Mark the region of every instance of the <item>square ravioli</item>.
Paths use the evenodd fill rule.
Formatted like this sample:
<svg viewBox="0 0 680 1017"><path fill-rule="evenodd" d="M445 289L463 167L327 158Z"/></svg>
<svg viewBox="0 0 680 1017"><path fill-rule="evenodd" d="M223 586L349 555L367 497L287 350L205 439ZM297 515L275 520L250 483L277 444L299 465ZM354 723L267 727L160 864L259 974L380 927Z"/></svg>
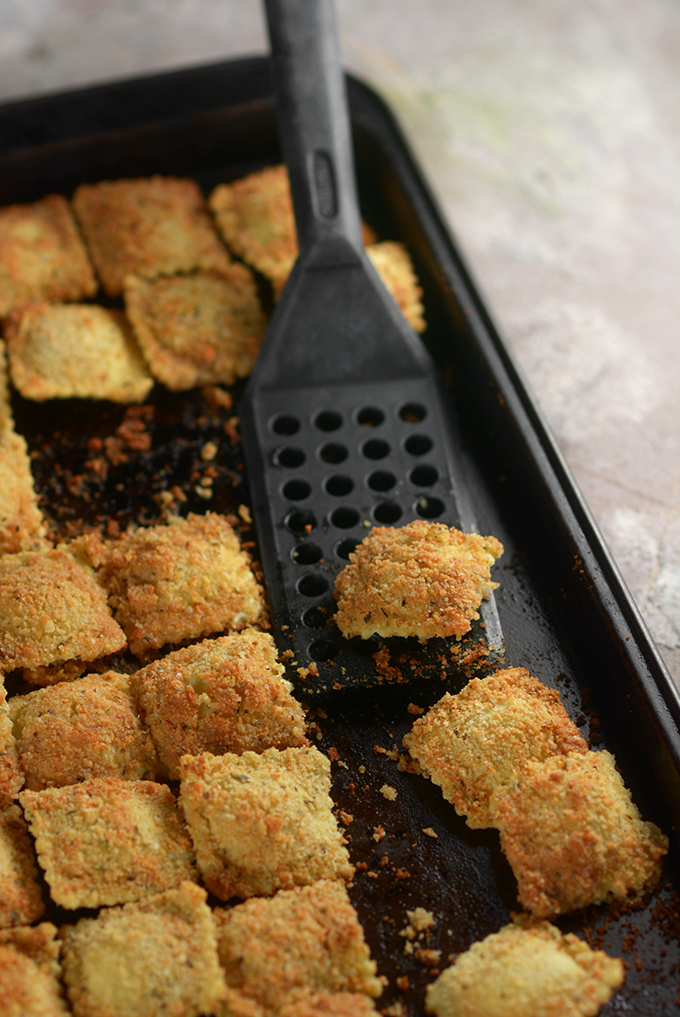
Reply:
<svg viewBox="0 0 680 1017"><path fill-rule="evenodd" d="M19 765L18 751L11 718L4 681L0 675L0 798L4 795L15 796L16 792L22 787L24 780Z"/></svg>
<svg viewBox="0 0 680 1017"><path fill-rule="evenodd" d="M182 757L180 797L196 850L197 862L206 886L221 899L271 895L278 889L308 884L322 878L350 879L354 871L333 813L330 795L330 761L314 747L281 749L269 749L262 753L186 756Z"/></svg>
<svg viewBox="0 0 680 1017"><path fill-rule="evenodd" d="M67 550L50 548L43 551L30 551L0 555L0 670L4 672L19 668L35 669L47 665L78 659L90 661L122 649L126 646L125 634L113 618L106 602L106 593L97 581L92 570L80 564Z"/></svg>
<svg viewBox="0 0 680 1017"><path fill-rule="evenodd" d="M557 691L548 688L522 668L508 668L481 679L474 679L457 695L447 694L413 725L411 732L404 737L404 744L425 775L441 788L445 798L454 804L458 814L466 816L468 825L473 828L493 826L495 802L513 787L528 762L570 752L587 752L589 747L567 714Z"/></svg>
<svg viewBox="0 0 680 1017"><path fill-rule="evenodd" d="M8 315L5 326L5 334L12 380L16 388L25 398L37 401L59 398L77 398L107 400L121 403L142 402L154 385L123 311L85 304L56 304L36 302L17 309Z"/></svg>
<svg viewBox="0 0 680 1017"><path fill-rule="evenodd" d="M530 923L524 916L517 923L506 925L499 932L491 934L460 955L426 990L425 1012L441 1017L560 1017L593 1017L623 983L625 975L622 960L592 949L575 935L562 933L548 922Z"/></svg>
<svg viewBox="0 0 680 1017"><path fill-rule="evenodd" d="M490 569L504 549L496 537L467 534L442 524L417 520L402 527L374 527L350 555L350 562L336 578L335 595L338 605L335 622L344 636L368 639L375 634L384 637L400 636L427 639L434 637L454 637L458 640L470 630L472 621L479 618L478 608L498 585L490 579Z"/></svg>
<svg viewBox="0 0 680 1017"><path fill-rule="evenodd" d="M0 337L0 433L3 433L5 429L12 429L14 425L11 402L11 398L7 357L4 341Z"/></svg>
<svg viewBox="0 0 680 1017"><path fill-rule="evenodd" d="M246 266L235 262L220 271L200 271L191 275L166 277L153 280L129 277L125 286L125 307L138 341L154 376L171 390L184 390L204 384L230 384L250 373L258 353L266 326L266 318L261 307L254 277Z"/></svg>
<svg viewBox="0 0 680 1017"><path fill-rule="evenodd" d="M519 900L523 908L538 917L547 918L608 900L636 898L657 883L661 873L661 861L668 849L668 840L654 823L643 821L615 765L614 757L606 751L571 754L529 764L519 779L517 789L507 794L498 804L494 825L500 830L501 846L517 880Z"/></svg>
<svg viewBox="0 0 680 1017"><path fill-rule="evenodd" d="M200 188L194 180L155 175L145 178L112 180L80 185L73 195L72 203L93 262L106 293L113 297L121 294L127 275L134 275L149 279L202 269L225 268L230 260L216 233Z"/></svg>
<svg viewBox="0 0 680 1017"><path fill-rule="evenodd" d="M21 810L6 794L0 794L0 928L28 925L36 921L43 915L45 908L33 848Z"/></svg>
<svg viewBox="0 0 680 1017"><path fill-rule="evenodd" d="M74 551L96 567L99 579L108 591L115 617L126 633L132 653L141 656L148 650L226 631L237 630L258 623L263 610L263 593L251 569L248 556L241 549L237 535L223 516L208 512L205 516L189 514L187 518L172 518L167 525L137 528L119 540L105 543L87 538L74 541Z"/></svg>
<svg viewBox="0 0 680 1017"><path fill-rule="evenodd" d="M26 441L9 426L4 426L0 420L0 553L15 553L37 547L43 542L46 530L37 499Z"/></svg>
<svg viewBox="0 0 680 1017"><path fill-rule="evenodd" d="M298 990L290 993L283 1005L276 1010L277 1017L377 1017L380 1013L370 998L366 996L351 992L318 992L302 990Z"/></svg>
<svg viewBox="0 0 680 1017"><path fill-rule="evenodd" d="M75 925L62 927L64 981L74 1012L79 1017L194 1017L217 1014L225 995L224 978L218 962L215 924L203 888L184 882L180 887L139 902L100 911L96 917L80 919Z"/></svg>
<svg viewBox="0 0 680 1017"><path fill-rule="evenodd" d="M33 203L8 205L0 208L0 318L15 306L37 300L71 301L93 296L98 287L89 258L66 198L58 194L50 194Z"/></svg>
<svg viewBox="0 0 680 1017"><path fill-rule="evenodd" d="M275 643L268 633L250 629L174 651L137 672L134 678L144 716L170 780L179 779L181 755L198 755L206 750L214 755L307 745L304 710L291 693L291 684L283 678L284 668L278 661Z"/></svg>
<svg viewBox="0 0 680 1017"><path fill-rule="evenodd" d="M13 697L8 704L15 737L18 759L27 789L37 790L74 784L93 777L118 777L129 780L152 779L158 775L159 764L151 735L141 720L128 677L111 672L100 675L89 675Z"/></svg>
<svg viewBox="0 0 680 1017"><path fill-rule="evenodd" d="M176 800L168 786L149 781L128 781L116 778L93 778L74 785L37 791L24 790L19 796L36 846L36 852L53 900L63 908L96 907L133 901L176 887L183 881L196 879L193 848Z"/></svg>
<svg viewBox="0 0 680 1017"><path fill-rule="evenodd" d="M26 927L0 932L0 1017L66 1017L70 1012L65 1001L60 980L61 968L59 961L60 944L56 937L58 929L51 923L46 922L34 927Z"/></svg>
<svg viewBox="0 0 680 1017"><path fill-rule="evenodd" d="M304 1001L310 1002L315 994L330 1002L329 1008L309 1012L318 1014L373 1013L368 1001L381 995L382 984L376 973L376 964L371 958L361 925L344 885L336 880L320 880L308 886L279 891L272 898L253 898L230 908L217 908L214 913L217 925L219 959L225 973L229 994L227 1004L236 1013L257 1013L259 1017L275 1017L290 1003L292 1013L304 1013ZM335 993L361 1001L355 1010L331 1009Z"/></svg>

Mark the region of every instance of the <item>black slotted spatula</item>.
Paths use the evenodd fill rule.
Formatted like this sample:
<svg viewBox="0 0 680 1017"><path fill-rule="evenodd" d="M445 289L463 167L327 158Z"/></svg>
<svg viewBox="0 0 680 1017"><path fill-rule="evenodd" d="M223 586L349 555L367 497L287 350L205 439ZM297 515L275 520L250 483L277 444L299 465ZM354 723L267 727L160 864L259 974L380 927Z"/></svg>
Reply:
<svg viewBox="0 0 680 1017"><path fill-rule="evenodd" d="M284 650L306 693L371 683L401 674L399 667L387 667L379 639L345 641L332 622L334 582L352 550L373 525L402 525L422 517L474 532L475 521L449 423L445 400L450 398L423 343L408 324L363 249L346 94L332 0L265 0L281 145L289 173L299 244L299 257L277 305L241 407L244 451L261 556L279 651ZM404 672L441 658L441 649L400 638L398 655L409 663ZM501 632L493 600L483 604L484 637L490 648L501 647Z"/></svg>

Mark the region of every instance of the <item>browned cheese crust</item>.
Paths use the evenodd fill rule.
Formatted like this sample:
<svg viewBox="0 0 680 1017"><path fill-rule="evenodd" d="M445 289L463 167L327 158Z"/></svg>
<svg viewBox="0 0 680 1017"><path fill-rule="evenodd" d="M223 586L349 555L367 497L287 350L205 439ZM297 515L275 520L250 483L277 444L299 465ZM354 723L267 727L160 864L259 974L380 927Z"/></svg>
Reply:
<svg viewBox="0 0 680 1017"><path fill-rule="evenodd" d="M28 925L38 920L45 911L33 849L21 809L3 793L0 797L0 928Z"/></svg>
<svg viewBox="0 0 680 1017"><path fill-rule="evenodd" d="M254 278L247 266L235 262L220 272L201 271L189 276L176 276L149 281L130 276L125 283L125 306L139 343L154 376L171 390L185 390L203 384L230 384L251 372L266 328L266 319L260 303Z"/></svg>
<svg viewBox="0 0 680 1017"><path fill-rule="evenodd" d="M345 637L398 636L424 639L452 636L459 640L471 627L471 622L479 617L478 608L498 585L490 580L490 568L504 549L496 538L463 533L446 525L418 520L402 527L375 527L350 556L350 563L338 576L334 592L339 606L334 620Z"/></svg>
<svg viewBox="0 0 680 1017"><path fill-rule="evenodd" d="M668 839L653 823L643 821L615 765L614 757L606 751L567 755L529 764L519 781L519 787L500 800L494 822L500 832L501 846L517 880L519 901L526 910L539 917L547 918L608 900L635 898L656 884L661 874L661 860L668 850Z"/></svg>
<svg viewBox="0 0 680 1017"><path fill-rule="evenodd" d="M5 1017L64 1017L70 1012L64 999L60 981L59 945L56 926L46 922L33 928L27 927L0 932L0 1016Z"/></svg>
<svg viewBox="0 0 680 1017"><path fill-rule="evenodd" d="M135 275L147 278L191 272L197 269L226 268L229 258L216 233L198 184L193 180L155 175L147 178L114 180L80 185L73 195L73 207L104 289L109 296L116 296L122 292L126 276Z"/></svg>
<svg viewBox="0 0 680 1017"><path fill-rule="evenodd" d="M548 688L522 668L509 668L480 679L474 679L457 695L447 694L413 725L412 731L404 737L404 744L427 776L442 789L444 797L454 805L458 814L466 816L468 825L473 828L494 826L494 805L516 782L528 762L570 752L588 752L588 746L562 705L557 691Z"/></svg>
<svg viewBox="0 0 680 1017"><path fill-rule="evenodd" d="M124 632L114 620L106 602L106 593L98 583L92 571L83 566L65 549L50 549L40 552L22 552L0 556L0 670L5 672L17 668L33 668L73 659L93 660L124 648L126 644Z"/></svg>
<svg viewBox="0 0 680 1017"><path fill-rule="evenodd" d="M335 1015L372 1013L368 997L378 998L383 988L369 952L360 923L343 884L334 880L321 880L308 886L280 891L272 898L254 898L228 909L215 909L219 955L228 986L228 1010L236 1017L268 1017L285 1012L298 1015L317 1013ZM328 1009L310 1010L314 997L319 1001L328 1001ZM338 1008L340 1003L357 1002L356 1010Z"/></svg>
<svg viewBox="0 0 680 1017"><path fill-rule="evenodd" d="M305 732L305 716L302 707L291 694L291 684L283 678L284 670L278 661L275 643L270 635L256 630L246 630L178 650L145 667L134 675L140 703L168 776L175 781L180 775L179 761L183 754L197 755L205 751L218 755L228 752L240 754L248 750L259 751L272 747L280 749L308 744Z"/></svg>
<svg viewBox="0 0 680 1017"><path fill-rule="evenodd" d="M4 316L11 308L23 303L41 299L71 301L93 296L97 289L97 284L85 247L78 231L68 202L62 195L51 194L32 204L15 204L0 208L0 316Z"/></svg>
<svg viewBox="0 0 680 1017"><path fill-rule="evenodd" d="M74 925L62 927L64 979L75 1017L194 1017L217 1014L225 994L224 980L218 961L214 921L203 888L185 882L179 887L141 902L103 910L94 918L83 918Z"/></svg>
<svg viewBox="0 0 680 1017"><path fill-rule="evenodd" d="M142 402L151 389L153 383L123 311L85 304L51 304L47 302L36 302L16 309L7 316L5 333L12 380L16 388L25 398L40 401L56 398L105 399L121 403Z"/></svg>
<svg viewBox="0 0 680 1017"><path fill-rule="evenodd" d="M110 672L100 675L90 675L12 698L9 704L21 769L24 775L27 789L34 790L69 785L94 777L118 777L129 780L152 779L159 773L159 764L151 736L141 721L127 677Z"/></svg>
<svg viewBox="0 0 680 1017"><path fill-rule="evenodd" d="M221 899L273 894L277 889L305 885L322 878L350 879L354 871L332 811L329 760L313 746L280 750L268 749L263 753L187 756L182 757L180 796L195 846L198 865L207 887Z"/></svg>
<svg viewBox="0 0 680 1017"><path fill-rule="evenodd" d="M236 534L225 518L214 513L172 519L167 525L139 528L119 540L96 546L90 541L74 542L76 553L101 555L95 563L99 578L109 593L109 601L120 624L128 637L130 650L139 657L149 650L225 631L238 630L259 622L263 608L263 593L251 569L248 556L242 551Z"/></svg>
<svg viewBox="0 0 680 1017"><path fill-rule="evenodd" d="M46 532L42 515L37 502L27 445L24 438L0 422L0 553L15 553L37 547L42 541Z"/></svg>
<svg viewBox="0 0 680 1017"><path fill-rule="evenodd" d="M3 680L0 675L0 802L5 794L14 797L23 784L24 780L19 765L18 751L11 718L7 695Z"/></svg>
<svg viewBox="0 0 680 1017"><path fill-rule="evenodd" d="M196 877L191 841L175 799L168 786L149 781L128 781L115 778L94 778L75 785L38 791L24 791L19 795L36 847L36 852L54 901L65 908L96 907L133 901L176 887L183 881Z"/></svg>
<svg viewBox="0 0 680 1017"><path fill-rule="evenodd" d="M564 935L548 922L530 923L521 919L518 924L510 924L479 942L462 954L426 990L426 1011L439 1017L594 1017L624 981L624 967L621 960L607 956L604 952L591 950L588 945L573 934Z"/></svg>

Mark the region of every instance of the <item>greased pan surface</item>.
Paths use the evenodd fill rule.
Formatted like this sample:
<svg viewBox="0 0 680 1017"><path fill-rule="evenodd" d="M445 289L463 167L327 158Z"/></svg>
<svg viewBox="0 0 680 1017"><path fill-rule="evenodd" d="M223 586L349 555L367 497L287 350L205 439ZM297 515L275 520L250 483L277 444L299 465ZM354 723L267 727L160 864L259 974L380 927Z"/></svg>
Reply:
<svg viewBox="0 0 680 1017"><path fill-rule="evenodd" d="M412 252L425 292L428 345L450 384L457 425L481 531L497 536L506 548L495 574L501 585L496 595L509 665L525 667L560 693L568 711L594 746L612 750L645 818L656 821L673 841L662 884L649 902L629 912L598 907L557 922L627 961L627 982L601 1013L657 1015L677 1013L680 960L677 837L680 814L680 709L677 693L561 459L513 365L388 111L367 87L349 81L362 212L382 237L403 240ZM320 747L333 758L334 792L357 871L351 892L380 972L389 979L380 1006L402 1001L406 1014L422 1014L424 987L455 953L505 923L517 908L514 882L493 831L470 831L429 781L398 771L394 756L413 720L410 704L424 709L465 682L464 677L430 675L399 686L328 695L316 717ZM11 104L0 111L0 204L35 199L52 190L68 194L82 181L165 172L196 177L205 189L280 159L266 59L255 58ZM121 524L153 521L160 512L155 495L176 483L185 492L188 512L207 508L196 492L204 441L221 439L211 509L230 512L248 499L237 446L222 438L238 411L238 391L232 411L204 404L201 394L153 396L154 412L146 422L152 448L134 450L103 479L88 468L91 438L115 434L125 411L107 405L53 404L38 407L15 398L16 427L28 438L43 507L64 534L77 528L79 519L112 516ZM406 911L420 906L432 911L438 922L413 953L404 954ZM380 793L386 784L398 792L393 802Z"/></svg>

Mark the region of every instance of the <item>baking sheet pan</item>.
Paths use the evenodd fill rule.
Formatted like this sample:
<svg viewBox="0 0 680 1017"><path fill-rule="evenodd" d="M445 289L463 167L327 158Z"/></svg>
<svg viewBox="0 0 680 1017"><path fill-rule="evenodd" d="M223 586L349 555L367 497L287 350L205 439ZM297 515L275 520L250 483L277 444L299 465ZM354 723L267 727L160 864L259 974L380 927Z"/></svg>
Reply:
<svg viewBox="0 0 680 1017"><path fill-rule="evenodd" d="M653 1015L679 1013L680 899L677 875L677 835L680 818L680 700L667 671L508 352L390 112L370 89L351 78L349 85L363 216L384 239L400 239L409 247L424 287L428 328L425 339L447 379L482 533L494 533L506 547L495 574L501 585L495 596L506 642L506 664L525 667L547 685L558 689L567 709L594 747L612 750L644 818L656 821L672 840L661 888L637 910L594 908L556 923L627 961L627 982L601 1013ZM398 771L394 757L413 719L409 704L424 708L465 683L465 676L432 674L395 688L346 691L313 705L319 746L333 758L334 793L357 872L351 892L380 972L389 980L379 1006L402 1002L408 1015L422 1014L424 987L453 954L505 923L517 906L513 878L492 831L470 831L429 781ZM205 189L280 159L267 58L252 58L13 103L0 109L0 203L28 201L54 190L68 195L83 181L157 173L195 176ZM159 516L159 491L177 484L184 493L186 511L234 511L249 500L232 419L238 414L238 390L232 410L208 404L200 392L179 396L156 391L144 425L151 437L150 451L127 447L122 461L97 474L91 440L119 435L126 409L105 404L29 404L15 396L16 426L29 440L42 506L63 535L103 516L149 524ZM406 913L419 905L433 912L438 923L420 946L426 953L404 954ZM202 468L200 447L208 440L220 440L213 499L208 505L197 493ZM379 790L386 784L397 789L396 801L387 801ZM256 539L243 523L244 538Z"/></svg>

